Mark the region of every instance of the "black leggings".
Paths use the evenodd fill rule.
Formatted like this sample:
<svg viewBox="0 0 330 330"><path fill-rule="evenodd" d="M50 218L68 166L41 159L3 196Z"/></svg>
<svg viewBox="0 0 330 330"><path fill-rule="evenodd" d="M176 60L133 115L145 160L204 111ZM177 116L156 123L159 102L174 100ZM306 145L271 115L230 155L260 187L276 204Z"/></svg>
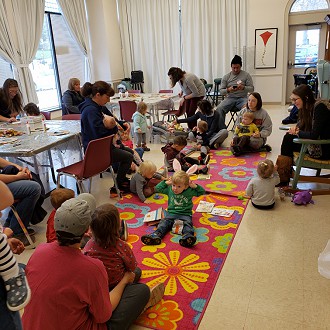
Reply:
<svg viewBox="0 0 330 330"><path fill-rule="evenodd" d="M302 146L298 143L294 143L293 140L294 139L298 136L287 133L286 133L283 138L281 146L281 155L291 157L289 158L293 158L293 152L296 151L300 151L301 147Z"/></svg>
<svg viewBox="0 0 330 330"><path fill-rule="evenodd" d="M255 204L252 202L251 202L254 207L258 209L264 210L268 209L272 209L274 207L275 203L275 201L273 204L269 205L259 205Z"/></svg>

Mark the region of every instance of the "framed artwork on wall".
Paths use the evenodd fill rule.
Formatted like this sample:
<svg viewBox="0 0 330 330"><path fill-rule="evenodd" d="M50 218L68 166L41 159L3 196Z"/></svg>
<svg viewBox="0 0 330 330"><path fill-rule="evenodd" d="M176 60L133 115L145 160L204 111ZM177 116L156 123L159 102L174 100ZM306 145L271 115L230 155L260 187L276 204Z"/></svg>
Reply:
<svg viewBox="0 0 330 330"><path fill-rule="evenodd" d="M278 28L269 28L267 29L255 29L255 69L272 68L276 68L277 46L277 40Z"/></svg>

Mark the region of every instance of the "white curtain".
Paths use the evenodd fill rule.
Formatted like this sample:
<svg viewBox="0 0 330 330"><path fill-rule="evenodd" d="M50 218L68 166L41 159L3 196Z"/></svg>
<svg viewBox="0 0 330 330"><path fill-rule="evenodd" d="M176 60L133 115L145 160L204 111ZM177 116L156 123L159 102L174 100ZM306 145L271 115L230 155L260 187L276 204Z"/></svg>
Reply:
<svg viewBox="0 0 330 330"><path fill-rule="evenodd" d="M179 9L178 0L118 0L120 28L122 44L122 50L125 76L130 78L132 70L142 70L144 74L144 92L156 92L160 89L165 89L169 87L167 72L170 67L175 66L181 67L180 52L179 15Z"/></svg>
<svg viewBox="0 0 330 330"><path fill-rule="evenodd" d="M23 103L32 102L38 103L38 99L36 93L32 76L29 65L33 60L37 51L43 27L45 0L2 0L0 3L0 53L3 58L15 66L14 74L19 83L21 92L23 97Z"/></svg>
<svg viewBox="0 0 330 330"><path fill-rule="evenodd" d="M182 26L183 70L194 73L201 78L207 79L208 83L213 83L214 78L220 78L230 71L230 61L236 53L241 56L243 60L243 68L245 65L246 56L245 52L247 41L247 7L246 0L181 0Z"/></svg>
<svg viewBox="0 0 330 330"><path fill-rule="evenodd" d="M91 64L90 53L89 36L88 32L86 11L85 4L85 0L57 0L61 10L63 16L68 26L70 31L74 38L77 42L81 50L85 56L86 62L85 69L86 67L85 77L85 81L91 81L92 77L91 76Z"/></svg>

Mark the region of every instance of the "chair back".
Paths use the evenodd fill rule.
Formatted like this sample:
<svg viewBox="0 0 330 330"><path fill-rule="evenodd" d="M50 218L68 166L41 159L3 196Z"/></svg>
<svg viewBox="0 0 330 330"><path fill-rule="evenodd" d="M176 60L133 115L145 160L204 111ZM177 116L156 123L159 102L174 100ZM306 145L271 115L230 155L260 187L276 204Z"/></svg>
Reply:
<svg viewBox="0 0 330 330"><path fill-rule="evenodd" d="M106 137L90 141L85 152L83 163L79 177L84 178L89 178L105 171L110 167L111 163L111 148L112 142L114 135L111 135Z"/></svg>
<svg viewBox="0 0 330 330"><path fill-rule="evenodd" d="M67 114L62 116L62 120L80 120L81 118L81 114Z"/></svg>
<svg viewBox="0 0 330 330"><path fill-rule="evenodd" d="M120 112L120 116L122 120L124 120L128 122L132 122L132 117L135 112L136 112L137 108L137 104L135 101L127 100L125 101L119 101Z"/></svg>
<svg viewBox="0 0 330 330"><path fill-rule="evenodd" d="M128 90L126 91L130 94L140 94L141 92L141 90Z"/></svg>
<svg viewBox="0 0 330 330"><path fill-rule="evenodd" d="M46 120L51 120L51 112L47 111L41 111L41 114L43 114Z"/></svg>
<svg viewBox="0 0 330 330"><path fill-rule="evenodd" d="M159 93L173 93L173 90L169 89L163 89L159 90Z"/></svg>

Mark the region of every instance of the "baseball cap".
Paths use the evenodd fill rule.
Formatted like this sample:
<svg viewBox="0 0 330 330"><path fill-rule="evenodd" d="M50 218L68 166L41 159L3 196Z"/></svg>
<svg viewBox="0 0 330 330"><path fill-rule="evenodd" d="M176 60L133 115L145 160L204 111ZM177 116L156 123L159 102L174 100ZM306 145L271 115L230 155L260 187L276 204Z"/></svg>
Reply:
<svg viewBox="0 0 330 330"><path fill-rule="evenodd" d="M72 198L64 202L61 207L56 210L55 216L54 227L55 231L60 231L72 234L77 237L81 236L85 233L89 226L91 221L91 217L94 212L96 208L96 201L93 195L87 193L79 194L76 198Z"/></svg>

